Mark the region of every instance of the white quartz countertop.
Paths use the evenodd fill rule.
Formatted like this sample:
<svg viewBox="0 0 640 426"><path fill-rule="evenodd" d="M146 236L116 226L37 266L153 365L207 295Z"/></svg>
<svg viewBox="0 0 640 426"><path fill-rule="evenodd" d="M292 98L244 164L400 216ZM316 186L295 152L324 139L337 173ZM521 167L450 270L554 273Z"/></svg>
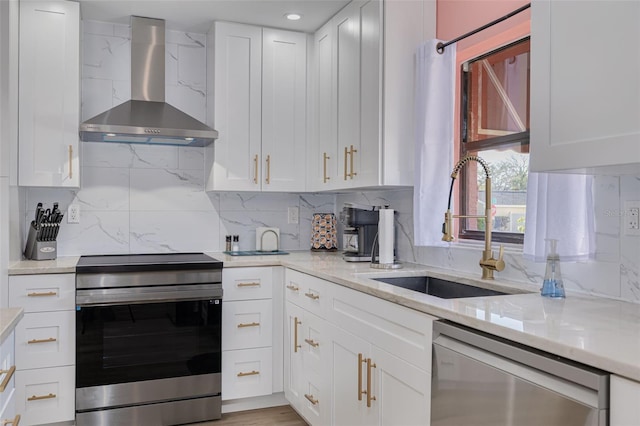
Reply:
<svg viewBox="0 0 640 426"><path fill-rule="evenodd" d="M76 264L80 258L77 256L70 256L66 257L62 257L52 260L24 260L15 262L9 265L9 275L21 275L44 274L69 273L75 273Z"/></svg>
<svg viewBox="0 0 640 426"><path fill-rule="evenodd" d="M23 316L23 308L0 308L0 344L8 337L15 327L19 321Z"/></svg>
<svg viewBox="0 0 640 426"><path fill-rule="evenodd" d="M206 253L224 262L224 268L267 266L283 266L324 279L445 319L629 378L640 382L640 304L631 303L567 292L567 299L545 299L539 295L539 286L500 280L498 272L495 281L480 280L480 271L475 275L408 263L400 270L379 270L370 268L369 263L346 263L339 253L316 253L305 251L292 252L288 255L232 256L221 253ZM515 294L499 296L452 299L443 299L400 288L370 279L374 277L427 275L488 288L493 288ZM20 262L10 266L9 274L74 272L67 270L69 264L75 265L77 258L68 258L68 263L61 258L58 265L47 265L43 262Z"/></svg>

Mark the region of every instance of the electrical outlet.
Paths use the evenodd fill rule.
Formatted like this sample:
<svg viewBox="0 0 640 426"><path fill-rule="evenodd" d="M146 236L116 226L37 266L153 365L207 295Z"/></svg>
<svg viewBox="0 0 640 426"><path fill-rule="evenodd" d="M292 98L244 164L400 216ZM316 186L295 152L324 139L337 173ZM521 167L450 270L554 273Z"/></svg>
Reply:
<svg viewBox="0 0 640 426"><path fill-rule="evenodd" d="M80 223L80 206L77 204L72 204L68 206L67 219L67 223L76 223L76 224Z"/></svg>
<svg viewBox="0 0 640 426"><path fill-rule="evenodd" d="M624 230L624 235L640 236L640 201L625 201L624 206L623 224Z"/></svg>
<svg viewBox="0 0 640 426"><path fill-rule="evenodd" d="M288 207L288 223L291 224L298 224L299 222L299 207L295 206L292 206Z"/></svg>

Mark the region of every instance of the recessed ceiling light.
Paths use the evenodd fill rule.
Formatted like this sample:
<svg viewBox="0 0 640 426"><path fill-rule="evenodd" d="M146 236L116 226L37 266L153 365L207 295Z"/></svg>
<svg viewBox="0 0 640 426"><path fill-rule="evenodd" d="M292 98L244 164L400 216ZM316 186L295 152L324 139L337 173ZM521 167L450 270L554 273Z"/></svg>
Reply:
<svg viewBox="0 0 640 426"><path fill-rule="evenodd" d="M294 21L301 19L302 15L297 13L288 13L284 15L286 18L286 19Z"/></svg>
<svg viewBox="0 0 640 426"><path fill-rule="evenodd" d="M114 137L117 135L114 133L107 133L106 136L110 137Z"/></svg>
<svg viewBox="0 0 640 426"><path fill-rule="evenodd" d="M189 141L189 142L194 140L194 138L192 137L187 137L186 136L185 141Z"/></svg>

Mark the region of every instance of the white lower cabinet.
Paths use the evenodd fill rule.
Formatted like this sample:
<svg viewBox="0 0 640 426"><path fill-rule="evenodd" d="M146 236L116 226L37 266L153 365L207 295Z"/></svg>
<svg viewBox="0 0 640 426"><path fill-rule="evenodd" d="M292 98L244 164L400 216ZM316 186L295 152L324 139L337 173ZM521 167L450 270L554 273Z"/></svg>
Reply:
<svg viewBox="0 0 640 426"><path fill-rule="evenodd" d="M293 407L312 425L428 425L430 420L431 352L433 317L363 293L295 271L286 269L284 283L302 288L321 288L327 309L324 319L301 306L308 302L295 291L286 294L285 361L285 395Z"/></svg>
<svg viewBox="0 0 640 426"><path fill-rule="evenodd" d="M26 425L33 425L60 422L73 420L75 415L75 367L71 366L46 368L16 371L16 409L22 416L21 422Z"/></svg>
<svg viewBox="0 0 640 426"><path fill-rule="evenodd" d="M233 399L272 394L272 352L271 347L264 348L226 351L222 353L222 374L223 378L225 399Z"/></svg>
<svg viewBox="0 0 640 426"><path fill-rule="evenodd" d="M75 274L40 274L9 276L9 305L23 307L25 314L15 330L16 376L16 395L15 402L18 413L22 415L21 424L32 425L71 421L75 418Z"/></svg>
<svg viewBox="0 0 640 426"><path fill-rule="evenodd" d="M223 270L222 350L222 401L268 395L282 391L282 313L282 295L280 286L274 286L272 282L278 278L282 284L281 268L263 267L250 267L246 268L227 268Z"/></svg>
<svg viewBox="0 0 640 426"><path fill-rule="evenodd" d="M640 425L640 383L619 376L613 375L610 378L610 426L631 426Z"/></svg>

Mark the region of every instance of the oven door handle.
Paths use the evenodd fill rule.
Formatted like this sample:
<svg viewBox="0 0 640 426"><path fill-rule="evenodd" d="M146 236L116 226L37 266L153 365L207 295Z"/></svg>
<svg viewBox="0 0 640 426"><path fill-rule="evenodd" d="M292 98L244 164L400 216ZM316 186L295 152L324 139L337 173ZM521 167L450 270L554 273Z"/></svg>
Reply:
<svg viewBox="0 0 640 426"><path fill-rule="evenodd" d="M223 290L221 284L195 284L193 285L142 287L119 288L99 289L78 289L76 292L76 305L80 307L89 306L103 306L133 304L152 303L175 302L184 301L222 299Z"/></svg>

